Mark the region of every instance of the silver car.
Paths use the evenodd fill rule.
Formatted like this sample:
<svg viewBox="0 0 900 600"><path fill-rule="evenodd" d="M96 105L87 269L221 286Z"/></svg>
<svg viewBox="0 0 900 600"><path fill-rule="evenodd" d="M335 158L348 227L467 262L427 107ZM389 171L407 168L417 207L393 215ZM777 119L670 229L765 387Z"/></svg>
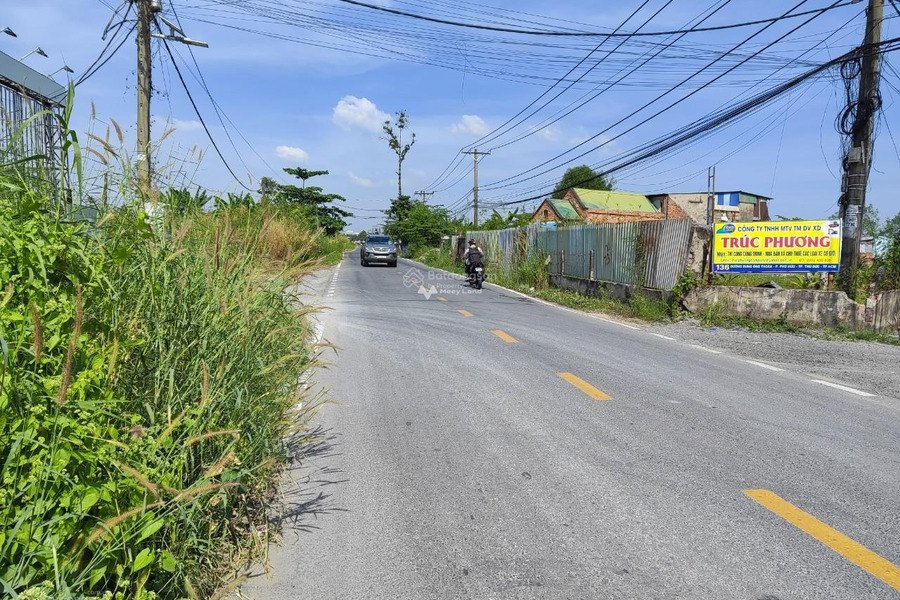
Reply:
<svg viewBox="0 0 900 600"><path fill-rule="evenodd" d="M384 263L391 267L397 267L397 249L395 244L389 236L385 235L368 235L364 243L360 245L360 262L363 267L373 263Z"/></svg>

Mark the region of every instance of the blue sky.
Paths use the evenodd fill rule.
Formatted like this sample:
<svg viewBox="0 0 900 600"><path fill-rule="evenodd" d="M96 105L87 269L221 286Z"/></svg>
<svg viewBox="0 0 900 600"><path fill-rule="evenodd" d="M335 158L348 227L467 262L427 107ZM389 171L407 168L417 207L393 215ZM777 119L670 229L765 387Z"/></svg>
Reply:
<svg viewBox="0 0 900 600"><path fill-rule="evenodd" d="M406 110L417 141L404 164L403 192L437 189L429 201L465 210L472 183L470 156L435 187L435 182L461 149L498 127L549 89L544 101L562 94L516 128L478 146L493 152L480 163L481 200L486 207L542 194L570 165L617 163L624 152L694 121L739 96L746 97L807 68L797 62L775 71L806 50L802 59L817 64L844 52L863 39L864 3L842 6L819 16L752 61L627 134L618 135L736 63L727 57L677 90L665 91L765 25L692 34L567 117L548 125L548 120L584 96L609 85L670 37L633 38L612 53L620 38L608 39L591 55L598 38L562 38L482 31L413 20L331 0L249 0L231 8L224 0L163 0L165 18L179 18L189 37L209 42L210 48L192 50L210 91L227 118L224 128L195 76L196 70L186 46L171 44L201 112L228 163L244 183L255 190L261 176L287 181L280 168L298 166L331 171L315 183L345 196L357 214L348 229L370 228L396 192L396 159L380 136L380 123L393 111ZM834 121L843 105L843 86L835 71L773 102L758 113L679 152L615 174L619 189L646 193L706 190L706 167L717 165L717 190L739 189L773 197L772 214L824 219L834 212L839 194L839 140ZM51 58L32 55L25 62L47 74L67 63L79 76L104 49L103 32L117 0L33 0L4 7L0 28L10 26L19 37L0 36L0 50L17 57L40 45ZM544 30L612 31L644 2L636 0L606 4L581 0L549 2L490 0L486 3L393 0L381 6L469 23ZM173 165L197 145L206 154L189 179L214 191L237 191L241 189L214 153L163 49L155 40L154 136L162 135L167 120L177 128L160 149L158 165ZM129 40L103 68L78 88L76 129L102 132L110 118L124 126L127 143L133 143L135 104L135 45ZM900 212L900 155L891 134L899 136L897 76L888 71L868 198L885 218ZM711 0L653 0L620 29L650 32L684 28L715 3ZM763 0L732 0L702 25L713 26L779 16L794 4ZM737 50L744 58L813 15L780 21ZM549 86L587 56L570 78L584 77L569 89ZM602 134L610 126L656 96L662 97L645 111ZM537 166L599 133L595 141L544 167ZM883 38L898 35L897 18L885 20ZM830 0L807 0L797 12L826 7ZM568 166L563 161L605 142ZM897 17L889 4L885 16Z"/></svg>

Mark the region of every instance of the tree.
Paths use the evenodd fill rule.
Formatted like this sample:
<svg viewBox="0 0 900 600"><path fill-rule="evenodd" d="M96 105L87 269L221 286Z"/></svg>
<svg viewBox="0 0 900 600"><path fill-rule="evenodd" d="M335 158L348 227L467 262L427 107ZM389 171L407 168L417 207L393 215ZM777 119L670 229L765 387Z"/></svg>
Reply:
<svg viewBox="0 0 900 600"><path fill-rule="evenodd" d="M484 230L499 230L516 227L522 227L527 225L531 222L532 214L526 211L520 212L516 209L503 215L494 210L489 218L482 223L478 228Z"/></svg>
<svg viewBox="0 0 900 600"><path fill-rule="evenodd" d="M880 231L880 218L878 210L871 204L867 204L865 207L862 222L862 235L865 237L874 237L878 235ZM833 220L840 220L840 213L838 212L831 215L829 218Z"/></svg>
<svg viewBox="0 0 900 600"><path fill-rule="evenodd" d="M286 204L302 207L327 235L334 235L340 232L347 224L343 218L354 216L349 212L332 205L335 201L346 201L343 197L337 194L326 194L321 187L305 186L306 179L319 175L327 175L329 171L321 171L313 172L300 168L285 168L284 171L304 181L304 187L289 185L275 184L275 192L272 201L278 204Z"/></svg>
<svg viewBox="0 0 900 600"><path fill-rule="evenodd" d="M368 233L364 230L363 230L359 232L359 234L355 237L360 241L365 241L365 240L368 235Z"/></svg>
<svg viewBox="0 0 900 600"><path fill-rule="evenodd" d="M886 220L881 232L883 236L891 237L900 236L900 212L894 216Z"/></svg>
<svg viewBox="0 0 900 600"><path fill-rule="evenodd" d="M396 117L393 125L390 119L384 121L382 128L391 150L397 154L398 160L398 198L402 197L402 166L407 154L415 142L415 133L412 133L409 143L403 145L403 132L408 126L408 119L404 110L396 112Z"/></svg>
<svg viewBox="0 0 900 600"><path fill-rule="evenodd" d="M260 188L259 192L260 196L260 203L272 202L279 186L274 180L268 177L263 177L260 181Z"/></svg>
<svg viewBox="0 0 900 600"><path fill-rule="evenodd" d="M569 168L564 174L554 190L552 197L556 199L561 199L570 188L576 187L594 190L612 190L615 183L614 179L610 178L595 171L587 165L580 165L580 166Z"/></svg>
<svg viewBox="0 0 900 600"><path fill-rule="evenodd" d="M290 172L303 181L303 188L305 188L306 182L309 179L316 176L327 175L330 173L326 170L313 171L302 168L298 168L291 171Z"/></svg>
<svg viewBox="0 0 900 600"><path fill-rule="evenodd" d="M386 221L388 224L402 221L406 219L412 209L414 203L409 196L400 195L398 198L391 200L391 206L385 213L386 217Z"/></svg>
<svg viewBox="0 0 900 600"><path fill-rule="evenodd" d="M427 204L420 201L412 201L400 218L395 217L396 213L391 214L391 210L387 211L389 214L384 231L395 240L402 240L410 247L416 250L431 246L439 246L442 235L451 233L454 227L446 208Z"/></svg>

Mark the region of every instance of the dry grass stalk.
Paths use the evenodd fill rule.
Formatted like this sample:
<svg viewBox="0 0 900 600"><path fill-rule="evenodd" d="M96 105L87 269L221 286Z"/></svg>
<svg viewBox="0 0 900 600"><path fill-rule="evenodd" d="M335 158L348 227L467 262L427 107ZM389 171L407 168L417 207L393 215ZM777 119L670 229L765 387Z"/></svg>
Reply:
<svg viewBox="0 0 900 600"><path fill-rule="evenodd" d="M247 575L244 575L235 579L214 593L210 598L210 600L220 600L225 597L248 579Z"/></svg>
<svg viewBox="0 0 900 600"><path fill-rule="evenodd" d="M208 401L209 397L209 388L210 382L209 371L206 362L202 360L202 370L201 393L201 401L200 406L205 407Z"/></svg>
<svg viewBox="0 0 900 600"><path fill-rule="evenodd" d="M148 505L136 507L109 519L100 524L92 533L85 544L89 545L104 535L111 532L114 528L132 517L147 511L163 506L163 501L158 501Z"/></svg>
<svg viewBox="0 0 900 600"><path fill-rule="evenodd" d="M215 463L214 463L202 477L202 479L208 479L219 475L228 467L233 465L237 466L241 465L240 461L234 453L229 450Z"/></svg>
<svg viewBox="0 0 900 600"><path fill-rule="evenodd" d="M225 430L210 432L197 436L188 439L186 443L186 447L190 447L204 440L224 435L229 435L236 439L240 437L241 430L237 429L233 429L231 430Z"/></svg>
<svg viewBox="0 0 900 600"><path fill-rule="evenodd" d="M239 486L239 482L231 482L229 483L212 483L188 489L183 491L174 498L172 502L180 502L194 498L198 496L209 492L232 488Z"/></svg>
<svg viewBox="0 0 900 600"><path fill-rule="evenodd" d="M110 118L110 122L111 122L116 131L117 137L120 144L124 144L124 138L123 131L115 119Z"/></svg>
<svg viewBox="0 0 900 600"><path fill-rule="evenodd" d="M81 331L81 327L83 318L82 291L80 284L76 284L76 314L73 334L68 347L65 362L65 366L57 401L60 406L65 403L66 397L71 380L74 357Z"/></svg>
<svg viewBox="0 0 900 600"><path fill-rule="evenodd" d="M103 164L108 166L109 161L106 156L101 153L95 149L91 147L87 147L83 149L93 155Z"/></svg>
<svg viewBox="0 0 900 600"><path fill-rule="evenodd" d="M159 486L150 481L147 477L129 465L114 460L113 464L122 471L134 478L158 500L162 499L159 490Z"/></svg>
<svg viewBox="0 0 900 600"><path fill-rule="evenodd" d="M113 156L117 156L115 150L111 144L106 140L92 133L88 133L88 137L99 143L103 148L106 152Z"/></svg>

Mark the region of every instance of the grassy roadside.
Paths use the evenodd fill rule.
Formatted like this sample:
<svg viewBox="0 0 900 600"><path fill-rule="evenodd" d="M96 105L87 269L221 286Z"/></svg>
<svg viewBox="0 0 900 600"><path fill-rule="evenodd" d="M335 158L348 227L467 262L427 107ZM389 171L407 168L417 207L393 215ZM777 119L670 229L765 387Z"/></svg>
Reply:
<svg viewBox="0 0 900 600"><path fill-rule="evenodd" d="M0 586L3 597L37 600L97 600L210 598L237 585L236 568L250 558L263 558L268 540L266 506L287 453L286 439L303 440L306 423L316 410L316 399L302 396L296 382L315 366L307 316L313 308L300 307L283 291L305 273L338 259L348 244L343 238L325 238L294 211L262 206L168 215L152 222L136 203L108 211L96 226L65 222L42 190L12 176L0 176L0 418Z"/></svg>
<svg viewBox="0 0 900 600"><path fill-rule="evenodd" d="M540 299L585 312L607 314L629 319L634 319L650 322L663 322L669 319L669 308L664 302L650 299L642 295L636 295L627 301L622 301L609 297L600 297L588 296L572 291L550 288L547 283L548 277L545 261L539 257L535 257L509 273L488 269L488 283L493 283ZM455 260L445 251L432 249L419 256L417 260L429 266L460 274L464 273L464 266Z"/></svg>
<svg viewBox="0 0 900 600"><path fill-rule="evenodd" d="M581 293L549 287L547 274L539 260L532 260L511 273L489 272L489 282L562 306L590 313L602 314L631 320L657 324L678 321L692 316L659 300L653 300L638 294L626 301L605 297L587 296ZM700 327L716 327L762 333L790 333L823 339L842 341L869 341L900 346L900 337L871 331L853 331L841 328L823 329L812 329L790 324L784 317L772 322L753 321L747 318L725 317L714 307L699 315L693 315ZM458 273L463 273L463 265L454 262L448 253L433 248L416 259L430 266Z"/></svg>

